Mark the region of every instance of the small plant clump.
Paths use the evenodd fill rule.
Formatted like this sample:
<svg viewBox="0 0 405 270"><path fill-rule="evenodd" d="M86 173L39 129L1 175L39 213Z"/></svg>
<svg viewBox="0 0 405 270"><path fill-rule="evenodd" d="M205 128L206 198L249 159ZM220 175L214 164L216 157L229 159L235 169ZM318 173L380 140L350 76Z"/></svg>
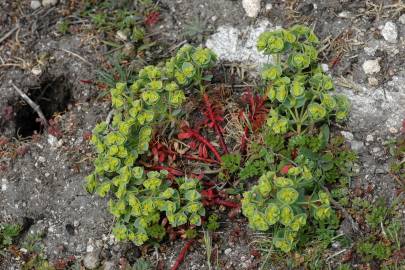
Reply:
<svg viewBox="0 0 405 270"><path fill-rule="evenodd" d="M6 248L7 247L12 244L14 239L20 234L21 228L18 224L0 224L0 249Z"/></svg>
<svg viewBox="0 0 405 270"><path fill-rule="evenodd" d="M102 197L106 196L111 190L115 197L108 202L111 213L118 219L113 231L118 240L132 240L136 245L141 245L150 239L160 240L165 234L164 226L160 225L161 214L164 213L169 224L174 227L189 223L197 226L201 225L201 216L205 216L205 210L202 206L198 180L186 177L170 181L167 176L177 175L173 170L162 170L157 171L147 167L136 165L142 163L142 155L147 155L151 141L154 136L154 130L160 123L172 123L182 111L178 108L185 100L184 90L191 86L202 86L204 70L211 67L215 60L215 56L207 49L184 46L179 51L176 56L170 59L163 68L152 66L148 66L141 70L137 80L129 87L124 83L118 83L116 87L111 90L112 103L115 113L110 127L104 122L97 125L94 130L92 140L98 153L98 157L94 162L96 171L87 178L87 190L91 192L95 191Z"/></svg>
<svg viewBox="0 0 405 270"><path fill-rule="evenodd" d="M349 101L343 96L329 94L334 88L332 79L324 73L317 62L317 52L315 46L319 40L309 28L302 26L294 26L288 30L284 29L264 33L259 36L257 48L266 55L272 55L276 63L266 66L262 72L262 77L265 84L265 92L272 105L267 121L266 133L267 148L258 147L260 158L249 159L240 173L240 178L248 178L261 173L258 184L243 194L242 207L243 214L248 217L250 228L262 231L272 231L274 246L287 253L295 246L299 232L308 223L312 226L327 223L333 212L331 208L329 194L322 190L325 183L332 183L344 176L340 172L345 172L344 167L335 166L333 159L338 155L328 148L330 135L328 124L332 120L341 121L346 119L349 109ZM343 162L354 161L355 157L346 156Z"/></svg>
<svg viewBox="0 0 405 270"><path fill-rule="evenodd" d="M259 38L257 48L266 55L272 55L276 63L266 66L262 73L263 87L255 92L249 89L240 98L246 107L240 110L240 121L243 131L238 147L230 146L224 135L224 111L220 100L213 98L210 72L217 60L215 54L209 49L187 45L180 48L176 55L164 64L142 68L133 84L119 83L110 91L114 114L111 123L102 122L94 128L92 140L97 152L94 172L87 177L87 190L103 197L110 196L109 207L116 221L113 231L116 239L133 241L137 246L152 241L161 241L167 233L172 240L176 234L189 239L175 265L180 263L193 241L189 232L196 232L195 227L206 223L207 230L214 231L219 228L218 217L215 213L206 218L207 210L218 205L241 210L248 219L251 229L270 232L273 246L284 252L291 251L307 232L326 227L330 224L336 225L336 216L330 205L330 194L325 186L337 183L344 185L348 183L352 174L351 169L356 157L344 144L344 139L330 135L329 124L333 121L345 121L349 111L349 101L343 96L332 94L334 88L331 78L322 71L317 62L316 46L318 39L310 29L304 26L295 26L287 30L283 29L263 33ZM196 96L202 105L195 109L198 120L191 118L189 110L184 105L190 96ZM217 167L216 176L207 177L201 169L206 166ZM243 194L241 203L228 200L228 194ZM250 182L259 177L258 183L253 186Z"/></svg>

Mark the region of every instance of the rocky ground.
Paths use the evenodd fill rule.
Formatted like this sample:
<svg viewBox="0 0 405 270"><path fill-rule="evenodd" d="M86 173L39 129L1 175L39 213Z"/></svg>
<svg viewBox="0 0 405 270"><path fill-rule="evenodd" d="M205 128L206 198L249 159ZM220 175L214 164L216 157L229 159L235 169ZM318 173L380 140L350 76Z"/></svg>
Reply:
<svg viewBox="0 0 405 270"><path fill-rule="evenodd" d="M97 70L106 63L107 46L100 42L103 38L101 32L94 32L88 18L79 16L80 1L7 1L0 2L0 223L10 222L22 224L25 230L18 243L26 242L30 235L42 234L43 256L52 262L74 255L76 263L94 269L101 265L106 269L116 269L125 257L131 264L146 251L130 244L116 243L111 234L112 217L106 209L106 200L88 194L83 187L85 177L91 170L92 149L88 142L89 133L97 122L105 119L110 109L108 100L99 97L101 89L88 81L97 81ZM366 189L372 187L373 192L364 197L372 203L381 196L392 200L398 192L398 183L389 172L390 157L385 143L400 135L402 121L405 117L405 5L400 1L369 1L271 0L263 1L257 10L246 1L218 0L160 0L161 18L152 31L157 33L157 38L172 46L186 42L202 43L214 50L223 62L235 67L240 74L253 74L266 60L255 49L255 39L264 30L300 23L311 25L322 41L320 55L325 67L334 78L338 91L347 95L352 103L351 118L345 126L336 128L359 155L357 174L350 185L354 189ZM217 251L223 269L259 269L261 259L253 254L250 245L258 236L246 228L246 220L240 216L234 221L224 221L218 234ZM178 241L149 250L148 256L164 270L172 264L184 242ZM53 127L41 133L35 113L23 102L15 87L31 94L39 89L41 93L35 97L48 119L52 118ZM207 269L203 244L194 245L181 269ZM20 269L20 262L11 254L0 258L0 269ZM72 21L70 34L60 34L58 26L63 17ZM405 225L405 212L403 197L399 210ZM131 1L117 1L117 5L134 6ZM190 25L194 26L194 32L190 33Z"/></svg>

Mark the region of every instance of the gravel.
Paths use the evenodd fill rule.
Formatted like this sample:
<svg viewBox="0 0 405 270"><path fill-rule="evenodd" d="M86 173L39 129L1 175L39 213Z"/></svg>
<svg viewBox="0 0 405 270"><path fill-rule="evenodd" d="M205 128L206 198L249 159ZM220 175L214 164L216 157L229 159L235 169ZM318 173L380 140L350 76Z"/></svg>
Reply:
<svg viewBox="0 0 405 270"><path fill-rule="evenodd" d="M388 21L384 26L381 31L381 33L385 40L390 43L395 43L397 42L398 32L397 28L394 22Z"/></svg>

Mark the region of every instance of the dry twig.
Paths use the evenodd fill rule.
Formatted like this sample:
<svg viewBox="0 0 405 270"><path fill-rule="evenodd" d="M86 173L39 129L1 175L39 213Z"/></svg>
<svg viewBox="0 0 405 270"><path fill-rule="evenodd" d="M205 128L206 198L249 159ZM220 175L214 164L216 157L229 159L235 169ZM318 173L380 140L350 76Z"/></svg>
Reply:
<svg viewBox="0 0 405 270"><path fill-rule="evenodd" d="M20 89L13 83L11 83L11 84L16 91L21 97L38 115L41 120L41 123L46 127L48 127L48 123L39 105L37 104Z"/></svg>
<svg viewBox="0 0 405 270"><path fill-rule="evenodd" d="M1 38L0 39L0 44L9 37L16 31L20 29L20 27L18 23L15 27L8 32Z"/></svg>

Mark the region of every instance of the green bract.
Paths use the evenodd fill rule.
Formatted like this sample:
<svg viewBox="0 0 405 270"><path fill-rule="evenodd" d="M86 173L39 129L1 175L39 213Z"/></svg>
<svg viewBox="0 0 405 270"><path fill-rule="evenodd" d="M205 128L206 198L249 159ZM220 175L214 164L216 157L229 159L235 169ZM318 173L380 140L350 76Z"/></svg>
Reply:
<svg viewBox="0 0 405 270"><path fill-rule="evenodd" d="M275 134L283 134L291 131L298 134L304 131L315 123L326 121L333 117L338 121L342 121L346 119L348 115L349 105L348 101L335 95L325 93L334 90L333 80L323 72L317 61L317 51L315 47L318 43L318 39L311 29L305 26L297 25L287 29L281 29L270 32L265 32L260 35L257 44L257 49L267 55L273 55L274 64L265 66L261 73L265 86L265 92L270 101L277 104L277 121L273 114L269 115L271 119L268 123L270 127Z"/></svg>
<svg viewBox="0 0 405 270"><path fill-rule="evenodd" d="M317 227L320 223L326 224L333 214L328 193L320 191L323 183L336 181L339 170L334 167L333 162L334 156L326 150L330 137L328 123L332 120L342 121L347 117L349 110L349 103L346 97L331 94L334 88L332 79L322 71L317 61L318 54L315 46L320 42L312 30L305 26L298 25L287 29L281 29L261 34L257 43L258 50L272 57L274 64L266 65L261 73L264 93L272 104L265 126L265 145L257 144L257 153L250 153L252 158L245 162L244 172L252 166L252 176L262 174L257 183L248 191L243 193L242 212L248 219L251 229L271 232L274 246L287 253L296 246L298 233L305 233L309 228L303 229L306 225Z"/></svg>
<svg viewBox="0 0 405 270"><path fill-rule="evenodd" d="M293 167L289 169L288 177L283 176L279 176L274 172L270 171L265 173L259 179L259 183L243 194L242 205L242 212L249 220L249 224L252 229L264 231L271 229L275 230L274 233L277 234L279 230L298 231L307 224L307 218L310 216L315 219L320 220L328 218L332 212L329 203L329 197L327 193L323 192L319 192L316 196L307 198L299 195L305 193L305 189L308 185L308 178L306 171L309 169L305 167ZM290 249L294 246L295 234L289 233L289 239L278 239L278 244L285 243L278 248L285 251ZM285 245L288 242L289 249ZM276 226L277 222L281 225Z"/></svg>
<svg viewBox="0 0 405 270"><path fill-rule="evenodd" d="M94 172L86 178L87 182L86 189L90 192L96 192L99 196L104 197L110 194L109 208L111 213L116 217L116 222L113 232L118 240L132 240L136 245L140 245L149 240L159 240L165 235L165 230L161 224L162 218L166 217L169 224L174 227L186 224L201 225L201 216L206 215L201 200L199 183L196 179L181 178L177 179L175 184L167 179L168 172L163 170L145 172L143 166L139 166L142 156L149 153L149 145L154 135L154 128L159 126L161 122L167 121L176 117L170 114L183 104L186 98L184 91L197 85L202 85L205 70L213 66L217 58L210 49L196 48L189 45L184 45L175 56L167 61L164 67L148 66L139 71L138 78L130 87L125 83L118 83L111 91L111 96L114 113L111 124L103 122L97 125L94 129L91 142L95 145L98 155L94 162L95 166Z"/></svg>

